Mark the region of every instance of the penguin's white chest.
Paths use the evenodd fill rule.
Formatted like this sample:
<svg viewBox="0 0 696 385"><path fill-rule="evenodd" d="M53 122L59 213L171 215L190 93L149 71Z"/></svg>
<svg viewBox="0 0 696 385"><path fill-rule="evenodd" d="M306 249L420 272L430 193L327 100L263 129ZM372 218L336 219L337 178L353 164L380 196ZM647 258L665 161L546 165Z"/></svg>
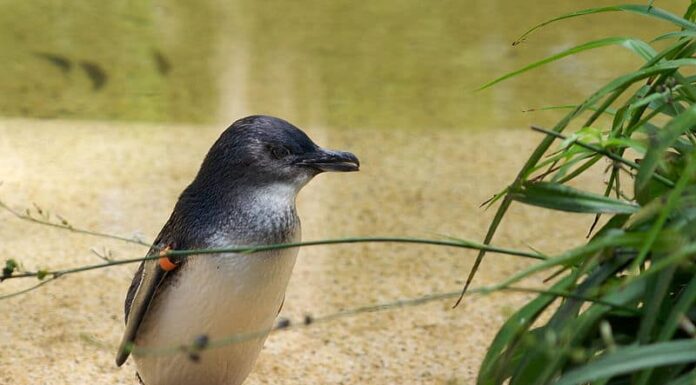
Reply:
<svg viewBox="0 0 696 385"><path fill-rule="evenodd" d="M146 348L174 347L173 351L156 355L136 355L135 359L139 373L146 385L240 385L250 372L283 302L286 288L296 259L297 248L244 255L240 254L202 255L190 257L162 289L151 305L136 338L136 346ZM204 335L212 344L224 338L230 343L222 347L206 349L199 354L199 359L194 361L187 354L175 351L177 346L189 345Z"/></svg>

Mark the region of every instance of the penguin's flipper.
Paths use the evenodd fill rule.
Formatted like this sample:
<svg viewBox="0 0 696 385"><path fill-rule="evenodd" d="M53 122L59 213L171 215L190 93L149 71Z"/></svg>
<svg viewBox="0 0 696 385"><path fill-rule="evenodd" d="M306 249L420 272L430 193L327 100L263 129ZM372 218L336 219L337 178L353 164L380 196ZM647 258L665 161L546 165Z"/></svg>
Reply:
<svg viewBox="0 0 696 385"><path fill-rule="evenodd" d="M173 269L171 261L166 257L162 257L158 259L148 259L143 261L140 266L134 277L128 292L125 304L125 309L126 327L116 357L116 363L119 367L126 361L133 347L138 329L147 312L149 306L156 293L159 286L166 277L168 272ZM152 251L149 255L153 255Z"/></svg>

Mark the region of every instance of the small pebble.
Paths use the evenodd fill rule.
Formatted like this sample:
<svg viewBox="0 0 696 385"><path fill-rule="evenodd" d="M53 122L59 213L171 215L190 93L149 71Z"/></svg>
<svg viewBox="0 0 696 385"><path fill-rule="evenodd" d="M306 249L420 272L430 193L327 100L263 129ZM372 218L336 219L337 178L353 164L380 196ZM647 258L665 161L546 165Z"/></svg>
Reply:
<svg viewBox="0 0 696 385"><path fill-rule="evenodd" d="M290 326L291 325L291 321L287 318L280 318L277 323L276 329L284 329Z"/></svg>
<svg viewBox="0 0 696 385"><path fill-rule="evenodd" d="M209 342L209 338L208 336L204 334L205 335L200 335L195 338L194 340L193 347L197 349L203 349L208 346Z"/></svg>
<svg viewBox="0 0 696 385"><path fill-rule="evenodd" d="M306 314L303 321L304 323L304 325L309 325L313 323L314 321L314 319L311 315L307 314Z"/></svg>

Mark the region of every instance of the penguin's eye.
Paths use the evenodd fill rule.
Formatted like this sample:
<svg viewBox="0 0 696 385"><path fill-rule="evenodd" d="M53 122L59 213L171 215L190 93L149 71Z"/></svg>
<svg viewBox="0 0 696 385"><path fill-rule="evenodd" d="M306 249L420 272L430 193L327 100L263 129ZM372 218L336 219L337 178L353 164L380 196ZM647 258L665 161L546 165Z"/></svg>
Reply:
<svg viewBox="0 0 696 385"><path fill-rule="evenodd" d="M272 156L276 159L281 159L289 155L290 155L290 153L289 149L284 146L275 146L270 149Z"/></svg>

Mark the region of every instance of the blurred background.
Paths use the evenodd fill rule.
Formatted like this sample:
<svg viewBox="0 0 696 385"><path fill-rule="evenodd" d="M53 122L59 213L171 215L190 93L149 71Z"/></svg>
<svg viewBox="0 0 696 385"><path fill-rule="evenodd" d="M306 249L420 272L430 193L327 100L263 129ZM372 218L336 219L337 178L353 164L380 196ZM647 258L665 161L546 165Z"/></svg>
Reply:
<svg viewBox="0 0 696 385"><path fill-rule="evenodd" d="M384 1L264 1L234 0L168 1L2 0L0 8L0 200L15 209L58 213L75 226L152 240L166 220L180 191L190 182L209 146L231 122L248 114L272 114L298 125L321 145L352 151L361 158L362 172L352 175L322 175L305 189L298 202L305 240L354 236L453 236L480 241L492 214L478 205L508 184L540 137L526 130L532 123L550 127L563 112L523 112L541 107L577 103L604 82L640 65L642 60L628 51L606 57L601 49L573 57L478 93L475 89L493 78L549 55L593 39L611 36L650 37L669 28L630 14L609 13L548 26L515 47L510 43L537 22L580 8L616 4L611 1ZM498 324L526 297L497 293L486 297L470 296L454 311L450 300L366 315L271 335L248 384L363 384L367 383L470 384ZM122 304L135 264L66 277L32 292L3 301L0 314L0 382L10 384L136 384L133 365L118 369L112 361L122 328ZM281 316L300 321L306 313L319 316L358 306L459 290L476 253L429 247L366 244L302 249ZM144 256L144 248L30 224L0 212L0 259L15 258L27 269L68 267L101 262L89 249L121 258ZM576 229L590 226L591 218L535 212L516 206L494 242L502 246L531 247L549 253L579 242ZM495 283L528 263L517 258L489 255L474 286ZM12 280L0 284L0 295L22 289L36 282ZM687 1L663 0L655 5L679 13Z"/></svg>

